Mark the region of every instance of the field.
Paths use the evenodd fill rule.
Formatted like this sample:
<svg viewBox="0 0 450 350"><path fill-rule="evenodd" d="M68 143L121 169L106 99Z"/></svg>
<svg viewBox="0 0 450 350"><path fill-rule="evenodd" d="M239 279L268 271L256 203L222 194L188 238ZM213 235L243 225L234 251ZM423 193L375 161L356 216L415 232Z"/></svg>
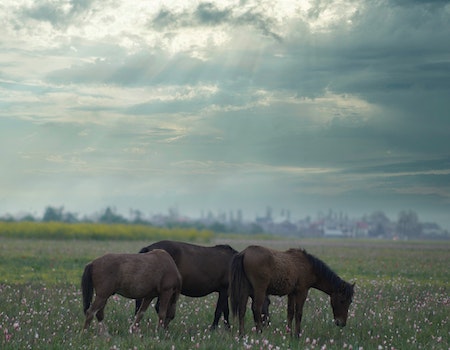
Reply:
<svg viewBox="0 0 450 350"><path fill-rule="evenodd" d="M358 349L450 349L450 300L449 291L450 269L450 242L399 242L352 240L302 240L294 241L276 240L253 241L217 239L210 244L227 242L238 250L254 243L281 249L302 246L325 262L344 279L356 283L356 290L347 325L341 329L332 324L332 313L328 297L319 291L311 290L304 309L301 339L292 339L286 331L286 298L271 297L271 324L260 334L254 332L250 308L247 313L246 323L247 335L239 339L233 326L231 332L221 327L213 333L208 329L213 317L216 295L195 299L182 296L177 306L177 314L167 332L155 331L156 314L152 308L148 310L139 335L128 333L134 310L134 302L114 295L108 302L105 319L111 338L97 337L95 320L87 335L80 332L84 318L81 304L80 279L85 263L107 252L136 252L151 241L68 239L45 239L0 237L0 348L5 349L142 349Z"/></svg>

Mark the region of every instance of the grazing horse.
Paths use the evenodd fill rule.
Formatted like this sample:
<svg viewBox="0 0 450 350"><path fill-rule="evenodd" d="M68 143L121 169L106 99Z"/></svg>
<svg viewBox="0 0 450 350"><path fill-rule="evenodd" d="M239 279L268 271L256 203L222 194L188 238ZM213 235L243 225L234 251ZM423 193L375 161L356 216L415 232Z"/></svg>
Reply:
<svg viewBox="0 0 450 350"><path fill-rule="evenodd" d="M164 249L170 254L175 262L182 277L182 285L181 294L191 297L203 297L211 293L215 292L219 293L215 310L214 319L210 329L215 329L223 313L225 326L229 328L229 316L228 293L230 266L231 260L238 252L228 245L217 245L212 247L208 247L182 242L166 240L162 240L141 249L139 253L143 253L157 249ZM264 305L264 313L268 316L268 306L269 302L267 298ZM136 313L140 306L142 300L136 300ZM158 311L159 304L158 302L155 307Z"/></svg>
<svg viewBox="0 0 450 350"><path fill-rule="evenodd" d="M160 301L160 306L158 314L159 320L158 327L166 328L175 315L176 303L180 293L182 281L178 270L172 258L166 251L158 249L146 254L107 254L94 260L85 267L81 282L85 317L84 330L88 328L94 316L97 317L101 330L106 330L103 324L104 314L104 308L109 297L116 293L128 298L141 298L143 301L136 315L135 321L130 330L137 328L144 313L154 298L158 297ZM95 289L95 302L91 303Z"/></svg>
<svg viewBox="0 0 450 350"><path fill-rule="evenodd" d="M252 297L252 311L257 330L261 332L261 311L263 302L266 295L288 296L288 304L287 315L288 329L292 328L292 321L295 316L295 336L299 337L303 306L306 299L309 288L314 288L322 291L330 296L334 317L334 321L337 326L344 327L347 321L348 311L354 292L354 285L345 282L322 261L302 249L290 249L284 252L274 250L259 246L249 246L233 258L231 268L230 291L230 298L233 315L239 314L239 332L242 336L244 332L244 319L248 297Z"/></svg>

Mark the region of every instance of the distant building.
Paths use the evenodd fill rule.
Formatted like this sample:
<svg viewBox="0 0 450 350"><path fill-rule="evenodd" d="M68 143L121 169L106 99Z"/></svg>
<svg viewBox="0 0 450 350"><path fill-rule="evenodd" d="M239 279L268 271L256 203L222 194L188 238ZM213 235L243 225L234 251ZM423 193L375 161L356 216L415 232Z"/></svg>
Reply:
<svg viewBox="0 0 450 350"><path fill-rule="evenodd" d="M345 235L341 228L337 227L329 227L325 226L323 232L324 237L344 237Z"/></svg>

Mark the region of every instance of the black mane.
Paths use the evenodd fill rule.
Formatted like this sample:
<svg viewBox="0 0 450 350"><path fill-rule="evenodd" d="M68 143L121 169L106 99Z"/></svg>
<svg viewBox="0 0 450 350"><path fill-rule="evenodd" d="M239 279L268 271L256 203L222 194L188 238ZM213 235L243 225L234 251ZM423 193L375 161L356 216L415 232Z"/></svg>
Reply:
<svg viewBox="0 0 450 350"><path fill-rule="evenodd" d="M351 298L353 295L353 289L352 285L341 279L328 265L318 258L311 254L310 254L304 250L303 251L311 265L316 275L324 276L322 277L329 281L333 287L334 290L342 290L343 294L348 298Z"/></svg>

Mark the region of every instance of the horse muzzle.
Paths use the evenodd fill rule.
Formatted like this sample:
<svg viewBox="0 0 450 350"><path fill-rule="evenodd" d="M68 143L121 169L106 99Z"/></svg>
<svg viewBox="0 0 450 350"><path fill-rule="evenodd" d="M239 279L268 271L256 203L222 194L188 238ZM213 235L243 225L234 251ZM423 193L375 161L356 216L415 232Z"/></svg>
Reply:
<svg viewBox="0 0 450 350"><path fill-rule="evenodd" d="M335 319L334 322L336 326L341 327L341 328L346 326L346 321L344 320L339 319Z"/></svg>

